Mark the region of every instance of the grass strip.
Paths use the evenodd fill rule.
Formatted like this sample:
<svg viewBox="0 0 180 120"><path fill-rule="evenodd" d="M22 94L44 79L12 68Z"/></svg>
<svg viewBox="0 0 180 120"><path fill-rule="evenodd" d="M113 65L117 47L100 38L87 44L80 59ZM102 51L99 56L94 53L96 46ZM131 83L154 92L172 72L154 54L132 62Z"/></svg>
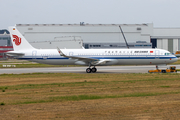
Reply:
<svg viewBox="0 0 180 120"><path fill-rule="evenodd" d="M147 81L145 82L150 81L173 81L178 79L176 78L168 78L164 79L160 78L151 78L153 79L138 80L134 80L118 81L99 81L91 82L93 81L87 82L88 81L80 82L76 82L62 83L58 83L42 84L25 84L10 86L0 86L0 90L7 89L11 90L12 89L38 89L50 87L56 86L59 87L73 87L82 86L86 87L84 86L97 85L108 85L118 83L133 83Z"/></svg>
<svg viewBox="0 0 180 120"><path fill-rule="evenodd" d="M46 100L36 100L21 102L12 103L13 105L24 104L28 104L41 103L56 102L74 101L89 100L103 99L112 98L117 98L132 97L141 97L156 96L160 95L175 94L179 94L180 92L180 91L176 91L178 92L172 92L156 93L135 93L131 94L117 95L112 96L110 95L103 96L95 95L80 95L66 96L50 97Z"/></svg>
<svg viewBox="0 0 180 120"><path fill-rule="evenodd" d="M7 65L6 64L6 63L3 64L2 64L1 63L0 68L5 68L3 69L7 68L36 68L40 67L38 68L45 67L80 67L80 65L51 65L45 64L35 63L23 64L25 63L19 64L15 63L11 64L7 64L8 65L11 67L9 67L5 67L2 65ZM12 67L10 66L14 65L13 66L15 65L15 67Z"/></svg>

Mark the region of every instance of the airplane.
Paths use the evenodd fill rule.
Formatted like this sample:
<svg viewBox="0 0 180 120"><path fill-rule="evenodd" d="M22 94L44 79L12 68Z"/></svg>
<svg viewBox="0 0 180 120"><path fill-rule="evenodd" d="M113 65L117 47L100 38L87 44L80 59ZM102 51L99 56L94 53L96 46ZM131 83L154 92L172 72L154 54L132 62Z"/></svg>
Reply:
<svg viewBox="0 0 180 120"><path fill-rule="evenodd" d="M176 56L172 55L169 51L161 49L150 49L152 48L144 49L59 49L57 46L57 49L37 49L33 47L17 29L16 27L9 27L10 34L12 43L13 45L14 51L10 51L6 53L9 56L13 56L17 58L17 59L26 60L30 61L44 64L61 65L78 65L89 66L86 70L87 73L93 73L97 72L97 70L96 66L120 65L154 65L159 66L164 65L175 62L178 60Z"/></svg>

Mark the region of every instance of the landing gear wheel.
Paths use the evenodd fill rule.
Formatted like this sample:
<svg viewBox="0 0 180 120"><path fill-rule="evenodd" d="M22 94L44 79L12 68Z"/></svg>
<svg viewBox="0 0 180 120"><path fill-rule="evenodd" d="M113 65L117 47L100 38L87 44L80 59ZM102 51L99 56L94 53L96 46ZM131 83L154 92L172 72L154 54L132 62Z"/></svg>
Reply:
<svg viewBox="0 0 180 120"><path fill-rule="evenodd" d="M96 67L92 68L92 72L94 73L98 70L95 68Z"/></svg>
<svg viewBox="0 0 180 120"><path fill-rule="evenodd" d="M87 73L91 73L92 69L91 68L87 68L86 71Z"/></svg>
<svg viewBox="0 0 180 120"><path fill-rule="evenodd" d="M162 70L162 73L166 73L166 70Z"/></svg>

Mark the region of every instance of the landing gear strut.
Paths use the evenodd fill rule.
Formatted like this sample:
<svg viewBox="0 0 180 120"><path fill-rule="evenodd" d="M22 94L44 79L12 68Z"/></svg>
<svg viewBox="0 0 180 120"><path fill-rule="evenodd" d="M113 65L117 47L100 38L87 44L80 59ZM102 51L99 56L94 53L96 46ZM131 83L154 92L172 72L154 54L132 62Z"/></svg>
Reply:
<svg viewBox="0 0 180 120"><path fill-rule="evenodd" d="M96 70L95 66L91 69L90 67L86 69L87 74L88 73L92 73L91 72L93 73L97 72L97 68Z"/></svg>

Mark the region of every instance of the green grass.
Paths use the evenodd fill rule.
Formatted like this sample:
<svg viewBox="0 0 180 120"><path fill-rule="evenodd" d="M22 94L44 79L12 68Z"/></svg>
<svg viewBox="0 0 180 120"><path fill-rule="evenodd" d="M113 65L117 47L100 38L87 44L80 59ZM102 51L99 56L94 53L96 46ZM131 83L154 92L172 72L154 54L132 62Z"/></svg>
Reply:
<svg viewBox="0 0 180 120"><path fill-rule="evenodd" d="M12 60L0 61L0 68L14 68L14 65L17 66L15 68L28 68L43 67L77 67L81 65L54 65L42 64L28 61L24 60L17 60L16 59ZM7 67L7 65L10 65L12 67ZM6 67L3 67L3 65L6 65Z"/></svg>
<svg viewBox="0 0 180 120"><path fill-rule="evenodd" d="M4 92L0 92L1 98L2 101L6 101L6 105L15 104L23 104L40 103L57 102L72 101L89 100L104 99L113 98L136 97L143 97L163 95L174 94L179 94L180 82L180 74L175 73L157 74L133 74L88 74L66 73L35 73L31 74L6 74L0 75L0 88L2 91L5 90Z"/></svg>
<svg viewBox="0 0 180 120"><path fill-rule="evenodd" d="M0 105L5 105L5 103L3 102L1 102Z"/></svg>
<svg viewBox="0 0 180 120"><path fill-rule="evenodd" d="M37 63L33 64L29 63L31 64L6 64L9 65L15 65L16 67L15 68L31 68L44 67L81 67L78 65L53 65L41 64ZM0 64L0 68L11 68L11 67L3 67L4 64L2 64L1 66ZM15 67L12 67L13 68Z"/></svg>
<svg viewBox="0 0 180 120"><path fill-rule="evenodd" d="M97 95L80 95L66 96L50 97L46 100L36 100L20 102L13 103L13 105L24 104L34 104L41 103L56 102L74 101L89 100L103 99L116 98L134 97L142 97L155 96L162 95L175 94L179 94L180 92L180 91L176 91L178 92L170 92L154 93L135 93L131 94L117 95L107 95L105 96L101 95L103 96Z"/></svg>
<svg viewBox="0 0 180 120"><path fill-rule="evenodd" d="M170 86L161 86L159 87L166 88L170 88Z"/></svg>
<svg viewBox="0 0 180 120"><path fill-rule="evenodd" d="M80 82L76 82L60 83L56 83L40 84L22 84L18 85L6 86L0 86L0 90L1 88L4 92L6 88L10 90L15 89L15 90L26 89L34 89L49 88L50 86L53 87L77 87L82 86L86 87L84 86L99 85L111 85L125 83L131 84L132 82L132 84L138 82L143 82L164 81L164 79L163 80L161 76L160 78L153 78L138 80L140 79L135 80L137 79L131 80L124 80L118 81L120 80L114 81L93 81L95 82L91 81L87 82L88 81ZM172 81L172 82L178 79L176 78L166 78L165 80L168 81ZM162 87L170 87L168 86L159 86ZM16 76L15 74L14 76ZM53 76L53 73L52 74Z"/></svg>

